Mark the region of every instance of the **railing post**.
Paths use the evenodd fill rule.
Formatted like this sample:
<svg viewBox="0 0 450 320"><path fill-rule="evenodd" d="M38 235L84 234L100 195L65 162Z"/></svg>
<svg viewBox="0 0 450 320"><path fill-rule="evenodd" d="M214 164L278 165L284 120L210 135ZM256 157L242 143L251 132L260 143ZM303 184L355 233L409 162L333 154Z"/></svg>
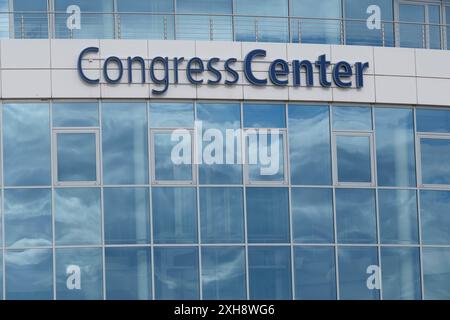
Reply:
<svg viewBox="0 0 450 320"><path fill-rule="evenodd" d="M209 21L209 26L210 40L213 41L214 39L213 24L213 20L210 16Z"/></svg>
<svg viewBox="0 0 450 320"><path fill-rule="evenodd" d="M168 36L167 27L167 17L165 16L163 17L164 31L164 40L167 40Z"/></svg>
<svg viewBox="0 0 450 320"><path fill-rule="evenodd" d="M24 21L24 17L25 16L21 15L21 25L20 23L21 31L21 38L24 39L25 39Z"/></svg>
<svg viewBox="0 0 450 320"><path fill-rule="evenodd" d="M297 21L298 37L298 43L301 43L302 41L302 37L301 22L299 18Z"/></svg>
<svg viewBox="0 0 450 320"><path fill-rule="evenodd" d="M121 19L119 14L117 14L117 33L118 39L121 39L122 38L121 31Z"/></svg>
<svg viewBox="0 0 450 320"><path fill-rule="evenodd" d="M73 29L70 29L69 31L70 35L70 39L73 39Z"/></svg>
<svg viewBox="0 0 450 320"><path fill-rule="evenodd" d="M342 45L343 45L345 41L344 36L344 22L341 18L339 25L340 25L340 41Z"/></svg>
<svg viewBox="0 0 450 320"><path fill-rule="evenodd" d="M423 44L423 48L426 48L427 47L426 42L426 26L424 23L422 26L422 36Z"/></svg>
<svg viewBox="0 0 450 320"><path fill-rule="evenodd" d="M255 24L254 22L255 26L254 24L255 30L255 40L257 43L259 39L258 30L258 21L255 17Z"/></svg>
<svg viewBox="0 0 450 320"><path fill-rule="evenodd" d="M386 46L385 35L385 25L383 22L381 25L382 41L382 46L384 47Z"/></svg>

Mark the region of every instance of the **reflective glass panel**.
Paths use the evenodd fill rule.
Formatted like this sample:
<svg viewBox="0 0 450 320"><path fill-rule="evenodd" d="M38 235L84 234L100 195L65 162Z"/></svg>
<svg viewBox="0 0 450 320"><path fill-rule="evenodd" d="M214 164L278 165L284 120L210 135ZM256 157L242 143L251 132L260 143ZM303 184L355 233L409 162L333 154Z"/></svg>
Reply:
<svg viewBox="0 0 450 320"><path fill-rule="evenodd" d="M368 189L336 189L336 211L337 235L339 243L376 243L376 221L375 198L374 190Z"/></svg>
<svg viewBox="0 0 450 320"><path fill-rule="evenodd" d="M53 103L52 106L52 119L54 127L99 127L98 103Z"/></svg>
<svg viewBox="0 0 450 320"><path fill-rule="evenodd" d="M246 188L247 200L247 218L248 242L253 243L285 243L289 242L289 225L288 202L288 188Z"/></svg>
<svg viewBox="0 0 450 320"><path fill-rule="evenodd" d="M400 47L417 48L422 48L426 47L425 38L425 6L421 4L413 4L401 3L399 7L400 33Z"/></svg>
<svg viewBox="0 0 450 320"><path fill-rule="evenodd" d="M56 298L59 300L99 300L103 299L103 274L102 249L98 248L68 248L66 249L56 249Z"/></svg>
<svg viewBox="0 0 450 320"><path fill-rule="evenodd" d="M3 106L3 149L4 181L6 186L46 186L51 184L51 161L49 104L8 104Z"/></svg>
<svg viewBox="0 0 450 320"><path fill-rule="evenodd" d="M151 299L151 252L150 248L113 248L109 247L105 249L105 256L106 298L109 300L147 300Z"/></svg>
<svg viewBox="0 0 450 320"><path fill-rule="evenodd" d="M44 39L48 38L48 23L47 4L47 0L13 0L14 20L14 35L16 39Z"/></svg>
<svg viewBox="0 0 450 320"><path fill-rule="evenodd" d="M387 108L375 108L375 115L377 154L377 163L378 185L383 186L410 186L412 187L416 185L415 162L414 129L413 114L413 109Z"/></svg>
<svg viewBox="0 0 450 320"><path fill-rule="evenodd" d="M241 111L240 104L197 104L197 120L202 122L203 132L202 138L203 142L202 158L204 161L211 158L211 163L204 163L199 165L199 176L200 184L242 184L242 156L241 140L242 132L238 131L241 126ZM235 133L234 138L227 138L234 136L229 133ZM221 141L223 145L223 149L220 145ZM207 137L209 141L204 141Z"/></svg>
<svg viewBox="0 0 450 320"><path fill-rule="evenodd" d="M336 300L336 282L335 259L334 247L296 247L294 252L295 256L295 285L296 299L303 300Z"/></svg>
<svg viewBox="0 0 450 320"><path fill-rule="evenodd" d="M8 39L10 36L10 30L9 32L10 26L10 16L8 12L12 11L9 7L9 0L0 0L0 38L3 39ZM0 299L2 296L2 294L0 294Z"/></svg>
<svg viewBox="0 0 450 320"><path fill-rule="evenodd" d="M287 300L292 299L291 272L291 258L290 247L278 247L248 247L249 288L251 300Z"/></svg>
<svg viewBox="0 0 450 320"><path fill-rule="evenodd" d="M244 248L238 247L202 247L202 271L203 299L210 300L241 300L246 299L245 270L245 257Z"/></svg>
<svg viewBox="0 0 450 320"><path fill-rule="evenodd" d="M340 247L338 250L339 272L340 299L347 300L379 300L380 291L376 288L372 289L368 287L368 279L374 272L368 272L369 267L373 268L378 266L377 247Z"/></svg>
<svg viewBox="0 0 450 320"><path fill-rule="evenodd" d="M192 103L150 103L150 122L152 128L192 128L194 125L194 107Z"/></svg>
<svg viewBox="0 0 450 320"><path fill-rule="evenodd" d="M240 243L244 242L244 216L243 193L242 188L201 188L200 193L201 236L202 243Z"/></svg>
<svg viewBox="0 0 450 320"><path fill-rule="evenodd" d="M347 130L364 131L368 131L372 130L372 109L369 107L333 107L333 130Z"/></svg>
<svg viewBox="0 0 450 320"><path fill-rule="evenodd" d="M55 229L55 237L56 245L96 245L101 243L101 221L100 198L100 189L96 188L66 188L55 190L55 205L54 209Z"/></svg>
<svg viewBox="0 0 450 320"><path fill-rule="evenodd" d="M291 192L291 203L293 230L293 235L295 243L330 243L334 242L333 221L333 193L331 189L317 189L293 188Z"/></svg>
<svg viewBox="0 0 450 320"><path fill-rule="evenodd" d="M244 104L244 128L286 128L285 109L285 104Z"/></svg>
<svg viewBox="0 0 450 320"><path fill-rule="evenodd" d="M450 184L450 139L420 138L420 142L422 173L422 184L431 184L446 185Z"/></svg>
<svg viewBox="0 0 450 320"><path fill-rule="evenodd" d="M6 299L11 300L49 300L53 299L53 284L52 249L30 249L28 250L17 250L5 251L5 275Z"/></svg>
<svg viewBox="0 0 450 320"><path fill-rule="evenodd" d="M424 299L431 300L450 300L450 248L423 248L423 262L424 284Z"/></svg>
<svg viewBox="0 0 450 320"><path fill-rule="evenodd" d="M428 28L429 36L429 48L432 49L441 49L441 19L440 6L438 5L428 5L428 16L429 30Z"/></svg>
<svg viewBox="0 0 450 320"><path fill-rule="evenodd" d="M381 258L383 299L390 300L416 300L421 298L420 269L419 248L393 248L383 247L381 250Z"/></svg>
<svg viewBox="0 0 450 320"><path fill-rule="evenodd" d="M199 279L198 256L198 248L194 247L174 248L164 248L160 247L154 249L155 269L155 295L157 300L192 300L199 299Z"/></svg>
<svg viewBox="0 0 450 320"><path fill-rule="evenodd" d="M418 242L417 202L416 195L416 191L412 190L378 190L378 199L380 226L380 230L381 242L384 244L417 244Z"/></svg>
<svg viewBox="0 0 450 320"><path fill-rule="evenodd" d="M103 150L103 178L104 184L144 184L148 183L148 156L147 109L145 103L102 103Z"/></svg>
<svg viewBox="0 0 450 320"><path fill-rule="evenodd" d="M149 192L147 188L105 188L103 194L104 220L105 240L106 244L146 244L150 243L149 202Z"/></svg>
<svg viewBox="0 0 450 320"><path fill-rule="evenodd" d="M50 246L52 245L52 212L51 189L9 189L4 191L4 205L5 241L7 246L20 248Z"/></svg>
<svg viewBox="0 0 450 320"><path fill-rule="evenodd" d="M450 133L450 110L426 109L421 109L416 109L417 129L418 132L425 132L446 133Z"/></svg>
<svg viewBox="0 0 450 320"><path fill-rule="evenodd" d="M114 39L114 29L113 0L98 0L94 1L90 0L54 0L55 12L55 28L56 38L75 39ZM81 14L79 25L77 25L76 21L69 23L70 17L78 12L78 8ZM75 8L71 6L79 6Z"/></svg>
<svg viewBox="0 0 450 320"><path fill-rule="evenodd" d="M57 162L58 182L82 182L97 181L97 152L96 133L56 133L57 147Z"/></svg>
<svg viewBox="0 0 450 320"><path fill-rule="evenodd" d="M450 245L450 234L448 230L450 230L450 192L446 191L420 191L420 210L422 229L422 243L426 245L436 244L437 245Z"/></svg>
<svg viewBox="0 0 450 320"><path fill-rule="evenodd" d="M152 206L154 241L156 243L193 243L197 242L197 219L196 192L195 188L152 188Z"/></svg>
<svg viewBox="0 0 450 320"><path fill-rule="evenodd" d="M297 185L331 185L331 154L329 110L329 106L311 106L289 105L289 136L291 183Z"/></svg>
<svg viewBox="0 0 450 320"><path fill-rule="evenodd" d="M336 155L337 159L338 181L340 182L369 183L372 181L371 162L371 140L369 136L338 136L336 138Z"/></svg>

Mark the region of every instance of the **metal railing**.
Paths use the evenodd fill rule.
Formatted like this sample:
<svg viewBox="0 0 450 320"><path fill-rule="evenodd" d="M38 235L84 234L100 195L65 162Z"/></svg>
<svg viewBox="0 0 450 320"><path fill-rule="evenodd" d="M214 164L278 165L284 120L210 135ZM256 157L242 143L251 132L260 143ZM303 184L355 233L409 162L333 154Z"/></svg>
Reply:
<svg viewBox="0 0 450 320"><path fill-rule="evenodd" d="M232 14L194 14L150 13L135 12L113 13L85 12L81 15L80 29L68 28L67 21L69 15L64 12L0 12L0 36L24 39L36 38L79 39L156 39L171 40L179 39L200 40L249 41L258 42L350 44L394 47L393 46L441 49L450 48L450 42L447 46L447 34L450 40L450 25L393 21L381 21L378 26L368 28L366 20L358 19L263 16L238 15Z"/></svg>

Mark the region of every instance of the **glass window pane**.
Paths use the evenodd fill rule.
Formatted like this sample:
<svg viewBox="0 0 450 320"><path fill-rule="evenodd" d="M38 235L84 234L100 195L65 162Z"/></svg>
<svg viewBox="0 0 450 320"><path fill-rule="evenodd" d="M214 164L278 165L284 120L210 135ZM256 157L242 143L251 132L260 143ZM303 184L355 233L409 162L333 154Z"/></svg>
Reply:
<svg viewBox="0 0 450 320"><path fill-rule="evenodd" d="M198 249L189 247L179 248L160 248L154 248L155 270L155 295L157 300L192 300L199 299L199 280L198 257Z"/></svg>
<svg viewBox="0 0 450 320"><path fill-rule="evenodd" d="M338 250L339 272L340 299L347 300L378 300L380 292L377 288L371 289L367 286L368 278L374 273L368 273L367 271L369 267L378 266L377 247L349 247L345 248L341 247Z"/></svg>
<svg viewBox="0 0 450 320"><path fill-rule="evenodd" d="M5 185L10 186L46 186L51 184L51 160L49 108L49 104L8 104L3 106L3 130L4 164L4 175Z"/></svg>
<svg viewBox="0 0 450 320"><path fill-rule="evenodd" d="M422 184L437 184L446 185L450 184L450 139L420 138L421 159L422 169Z"/></svg>
<svg viewBox="0 0 450 320"><path fill-rule="evenodd" d="M145 103L103 103L102 108L103 148L103 180L105 184L148 184L148 150L147 115Z"/></svg>
<svg viewBox="0 0 450 320"><path fill-rule="evenodd" d="M333 215L333 194L331 189L315 189L293 188L291 192L291 204L294 241L298 243L334 243Z"/></svg>
<svg viewBox="0 0 450 320"><path fill-rule="evenodd" d="M103 278L102 249L98 248L77 248L71 249L56 249L56 300L99 300L103 299Z"/></svg>
<svg viewBox="0 0 450 320"><path fill-rule="evenodd" d="M336 150L338 177L338 182L369 183L372 181L371 163L371 140L369 136L336 136Z"/></svg>
<svg viewBox="0 0 450 320"><path fill-rule="evenodd" d="M99 127L98 103L54 103L52 106L52 118L54 127Z"/></svg>
<svg viewBox="0 0 450 320"><path fill-rule="evenodd" d="M400 35L400 47L417 48L423 48L427 46L424 42L425 22L425 6L417 4L411 4L401 3L399 7Z"/></svg>
<svg viewBox="0 0 450 320"><path fill-rule="evenodd" d="M285 109L285 104L244 104L244 128L286 128Z"/></svg>
<svg viewBox="0 0 450 320"><path fill-rule="evenodd" d="M27 250L17 250L5 251L5 273L6 299L11 300L49 300L53 299L53 261L51 249L31 249Z"/></svg>
<svg viewBox="0 0 450 320"><path fill-rule="evenodd" d="M429 31L428 29L429 35L429 48L432 49L441 49L441 31L440 6L438 5L428 5L428 15Z"/></svg>
<svg viewBox="0 0 450 320"><path fill-rule="evenodd" d="M414 131L413 113L412 109L375 108L375 114L377 151L377 164L378 184L381 186L410 186L412 187L416 185L415 162Z"/></svg>
<svg viewBox="0 0 450 320"><path fill-rule="evenodd" d="M96 245L101 243L101 221L100 198L100 189L96 188L65 188L55 190L55 237L56 245Z"/></svg>
<svg viewBox="0 0 450 320"><path fill-rule="evenodd" d="M0 299L2 300L4 299L3 294L3 276L4 278L3 271L3 249L0 253L0 285L2 289L1 291L0 289Z"/></svg>
<svg viewBox="0 0 450 320"><path fill-rule="evenodd" d="M197 120L201 122L203 129L202 137L205 138L205 132L214 133L210 129L221 132L223 139L223 149L221 162L217 164L199 164L199 176L200 184L242 184L242 148L240 148L242 132L238 131L241 127L241 111L240 104L223 104L197 104ZM217 157L217 153L216 149L220 151L220 147L214 148L215 153L207 151L221 140L215 140L210 143L203 142L203 160L212 154ZM236 134L233 139L233 145L227 141L228 133L231 129ZM230 156L234 161L226 160Z"/></svg>
<svg viewBox="0 0 450 320"><path fill-rule="evenodd" d="M290 247L248 247L248 253L250 297L251 300L287 300L292 299L291 270L291 256Z"/></svg>
<svg viewBox="0 0 450 320"><path fill-rule="evenodd" d="M4 191L5 237L5 241L7 246L20 248L48 246L52 246L52 212L51 189L9 189Z"/></svg>
<svg viewBox="0 0 450 320"><path fill-rule="evenodd" d="M123 39L174 39L174 21L173 14L174 10L173 5L173 1L161 0L117 0L117 12L119 13L121 30L119 37ZM165 15L160 13L168 13Z"/></svg>
<svg viewBox="0 0 450 320"><path fill-rule="evenodd" d="M393 4L393 0L344 0L344 7L346 22L345 21L346 44L353 45L387 46L391 47L394 46L394 25L388 21L394 21ZM379 27L375 26L375 28L367 28L367 19L373 14L371 9L368 14L367 11L371 5L377 5L381 10L381 20L384 22Z"/></svg>
<svg viewBox="0 0 450 320"><path fill-rule="evenodd" d="M255 13L251 13L251 17L241 16L235 16L234 20L235 26L235 41L259 42L263 42L284 43L289 42L288 18L273 17L267 18L259 16L254 18Z"/></svg>
<svg viewBox="0 0 450 320"><path fill-rule="evenodd" d="M154 173L156 181L190 181L193 179L192 164L193 153L192 148L192 137L190 133L186 131L183 135L183 133L173 135L172 132L157 133L153 133L154 153Z"/></svg>
<svg viewBox="0 0 450 320"><path fill-rule="evenodd" d="M423 262L424 284L424 298L428 300L450 300L450 248L423 248Z"/></svg>
<svg viewBox="0 0 450 320"><path fill-rule="evenodd" d="M273 131L267 132L260 131L256 132L247 132L248 164L248 170L249 180L252 182L270 182L285 182L284 163L285 148L284 143L284 135Z"/></svg>
<svg viewBox="0 0 450 320"><path fill-rule="evenodd" d="M0 39L9 39L10 35L10 15L11 14L7 13L12 11L9 7L9 0L0 0ZM2 294L0 294L1 298Z"/></svg>
<svg viewBox="0 0 450 320"><path fill-rule="evenodd" d="M450 110L425 109L420 109L416 109L417 129L418 132L425 132L446 133L450 133Z"/></svg>
<svg viewBox="0 0 450 320"><path fill-rule="evenodd" d="M106 298L109 300L147 300L151 299L151 252L150 248L113 248L109 247L105 249L105 256Z"/></svg>
<svg viewBox="0 0 450 320"><path fill-rule="evenodd" d="M382 279L383 299L392 300L417 300L421 298L420 269L419 248L389 248L383 247L381 250L382 274Z"/></svg>
<svg viewBox="0 0 450 320"><path fill-rule="evenodd" d="M420 210L422 229L422 243L426 245L434 244L439 245L450 245L450 232L449 234L450 226L450 192L444 191L420 191Z"/></svg>
<svg viewBox="0 0 450 320"><path fill-rule="evenodd" d="M336 218L338 243L376 243L377 239L376 232L376 221L375 198L374 191L370 189L336 189Z"/></svg>
<svg viewBox="0 0 450 320"><path fill-rule="evenodd" d="M193 243L197 242L197 219L196 192L195 188L152 188L153 223L154 243Z"/></svg>
<svg viewBox="0 0 450 320"><path fill-rule="evenodd" d="M279 16L283 17L288 16L288 0L263 0L256 2L252 0L236 0L235 9L235 13L242 15L247 15L270 16Z"/></svg>
<svg viewBox="0 0 450 320"><path fill-rule="evenodd" d="M192 103L150 103L150 110L151 128L192 128L194 125L194 107Z"/></svg>
<svg viewBox="0 0 450 320"><path fill-rule="evenodd" d="M97 181L97 152L96 133L57 133L57 162L58 182L78 182Z"/></svg>
<svg viewBox="0 0 450 320"><path fill-rule="evenodd" d="M378 190L379 203L380 229L381 242L384 244L414 244L418 243L417 201L416 196L416 191L412 190Z"/></svg>
<svg viewBox="0 0 450 320"><path fill-rule="evenodd" d="M295 247L295 285L296 299L303 300L336 300L336 281L335 258L334 247Z"/></svg>
<svg viewBox="0 0 450 320"><path fill-rule="evenodd" d="M333 130L343 130L368 131L372 130L372 109L369 107L333 107Z"/></svg>
<svg viewBox="0 0 450 320"><path fill-rule="evenodd" d="M146 244L150 243L149 203L149 190L145 188L105 188L103 193L104 199L104 214L105 244Z"/></svg>
<svg viewBox="0 0 450 320"><path fill-rule="evenodd" d="M243 193L242 188L201 188L200 193L201 236L202 243L240 243L244 242L244 218Z"/></svg>
<svg viewBox="0 0 450 320"><path fill-rule="evenodd" d="M56 38L85 39L114 39L114 25L113 4L113 0L98 0L94 1L90 0L55 0L55 28ZM81 11L81 17L80 28L69 29L67 20L74 12L67 13L68 8L72 5L75 5L79 7Z"/></svg>
<svg viewBox="0 0 450 320"><path fill-rule="evenodd" d="M289 225L288 202L288 188L246 188L247 202L247 218L248 242L253 243L285 243L289 242Z"/></svg>
<svg viewBox="0 0 450 320"><path fill-rule="evenodd" d="M289 135L291 183L295 185L331 185L331 160L329 106L309 106L289 105Z"/></svg>
<svg viewBox="0 0 450 320"><path fill-rule="evenodd" d="M244 248L236 247L202 247L202 265L203 299L210 300L242 300L246 299L245 257Z"/></svg>
<svg viewBox="0 0 450 320"><path fill-rule="evenodd" d="M291 19L291 24L292 42L307 43L340 44L340 23L339 19L341 19L341 0L324 0L320 1L314 0L292 0L291 15L295 17L299 17L299 19ZM302 18L315 18L313 19L300 19ZM301 39L298 38L300 34Z"/></svg>
<svg viewBox="0 0 450 320"><path fill-rule="evenodd" d="M48 25L47 4L47 0L13 0L14 18L14 35L16 39L41 39L48 38Z"/></svg>

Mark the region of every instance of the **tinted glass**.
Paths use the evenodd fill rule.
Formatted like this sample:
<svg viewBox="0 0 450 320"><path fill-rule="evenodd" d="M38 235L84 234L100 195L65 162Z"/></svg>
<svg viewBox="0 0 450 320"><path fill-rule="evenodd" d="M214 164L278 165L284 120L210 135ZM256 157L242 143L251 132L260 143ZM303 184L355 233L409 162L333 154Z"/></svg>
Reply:
<svg viewBox="0 0 450 320"><path fill-rule="evenodd" d="M285 188L246 188L247 200L247 218L248 242L253 243L285 243L289 242L289 225L288 202L288 190Z"/></svg>
<svg viewBox="0 0 450 320"><path fill-rule="evenodd" d="M450 110L425 109L420 109L416 109L417 129L418 132L427 132L446 133L450 133Z"/></svg>
<svg viewBox="0 0 450 320"><path fill-rule="evenodd" d="M446 300L450 300L450 276L449 272L450 268L450 248L423 248L423 262L424 284L424 298L428 300L434 300L439 299Z"/></svg>
<svg viewBox="0 0 450 320"><path fill-rule="evenodd" d="M337 159L338 181L341 182L370 183L372 179L371 166L371 142L370 137L366 136L361 137L359 136L336 136Z"/></svg>
<svg viewBox="0 0 450 320"><path fill-rule="evenodd" d="M420 138L421 159L422 167L422 184L450 184L450 139Z"/></svg>
<svg viewBox="0 0 450 320"><path fill-rule="evenodd" d="M286 128L285 109L285 105L277 104L244 104L244 128Z"/></svg>
<svg viewBox="0 0 450 320"><path fill-rule="evenodd" d="M103 193L104 199L104 218L105 240L106 244L145 244L150 243L149 203L149 191L145 188L105 188Z"/></svg>
<svg viewBox="0 0 450 320"><path fill-rule="evenodd" d="M151 103L150 106L150 111L151 127L156 128L182 128L184 127L189 128L193 127L194 123L194 109L193 104L189 103Z"/></svg>
<svg viewBox="0 0 450 320"><path fill-rule="evenodd" d="M450 215L448 214L450 211L450 192L444 191L420 191L420 210L422 229L422 240L423 244L437 244L446 245L450 244L450 233L447 231L450 230Z"/></svg>
<svg viewBox="0 0 450 320"><path fill-rule="evenodd" d="M154 174L156 181L168 181L172 180L181 181L192 181L192 135L187 131L179 135L173 135L172 132L162 133L153 133L155 172Z"/></svg>
<svg viewBox="0 0 450 320"><path fill-rule="evenodd" d="M52 106L52 119L54 127L99 127L98 103L54 103Z"/></svg>
<svg viewBox="0 0 450 320"><path fill-rule="evenodd" d="M424 43L424 36L425 10L425 6L423 5L410 4L402 3L399 10L400 30L400 47L417 48L422 48L426 47L426 43Z"/></svg>
<svg viewBox="0 0 450 320"><path fill-rule="evenodd" d="M18 39L41 39L48 38L48 25L47 4L47 0L13 0L14 18L14 36Z"/></svg>
<svg viewBox="0 0 450 320"><path fill-rule="evenodd" d="M370 107L333 107L333 130L351 130L368 131L372 130L372 112Z"/></svg>

